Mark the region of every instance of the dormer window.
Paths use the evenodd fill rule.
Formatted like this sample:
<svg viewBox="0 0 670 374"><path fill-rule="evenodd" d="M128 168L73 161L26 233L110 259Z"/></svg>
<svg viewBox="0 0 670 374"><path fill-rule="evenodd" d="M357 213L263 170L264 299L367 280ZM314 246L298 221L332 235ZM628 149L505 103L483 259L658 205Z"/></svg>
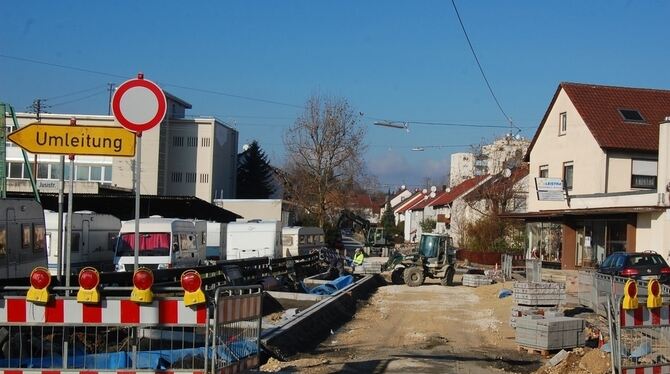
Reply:
<svg viewBox="0 0 670 374"><path fill-rule="evenodd" d="M631 122L644 123L646 122L639 111L638 110L630 109L619 109L619 112L625 122Z"/></svg>

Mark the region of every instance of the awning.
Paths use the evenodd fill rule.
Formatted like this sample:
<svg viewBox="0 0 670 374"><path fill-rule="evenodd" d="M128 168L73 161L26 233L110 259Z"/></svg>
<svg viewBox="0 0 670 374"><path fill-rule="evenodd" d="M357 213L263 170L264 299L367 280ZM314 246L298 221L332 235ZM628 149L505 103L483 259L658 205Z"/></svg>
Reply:
<svg viewBox="0 0 670 374"><path fill-rule="evenodd" d="M643 206L641 207L621 207L599 208L568 209L554 210L543 210L536 212L513 213L501 214L500 218L517 219L548 218L553 218L582 216L607 215L656 212L665 210L665 207L655 206Z"/></svg>

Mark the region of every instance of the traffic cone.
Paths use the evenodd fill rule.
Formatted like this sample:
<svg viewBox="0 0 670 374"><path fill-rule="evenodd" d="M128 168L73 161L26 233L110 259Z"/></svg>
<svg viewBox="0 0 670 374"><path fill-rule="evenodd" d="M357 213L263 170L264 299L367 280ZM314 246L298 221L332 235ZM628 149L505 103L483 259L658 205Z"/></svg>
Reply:
<svg viewBox="0 0 670 374"><path fill-rule="evenodd" d="M599 335L598 348L602 348L604 345L605 344L603 336L601 332L599 332Z"/></svg>

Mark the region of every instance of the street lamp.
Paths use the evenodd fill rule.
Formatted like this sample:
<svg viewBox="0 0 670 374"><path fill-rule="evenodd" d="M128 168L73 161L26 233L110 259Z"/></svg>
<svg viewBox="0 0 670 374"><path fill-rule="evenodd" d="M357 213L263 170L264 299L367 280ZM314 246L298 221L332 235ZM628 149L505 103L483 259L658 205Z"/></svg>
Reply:
<svg viewBox="0 0 670 374"><path fill-rule="evenodd" d="M426 150L422 147L416 147L412 148L412 151L422 151Z"/></svg>
<svg viewBox="0 0 670 374"><path fill-rule="evenodd" d="M409 131L407 122L389 121L377 121L373 123L374 125L378 126L394 128L403 129Z"/></svg>

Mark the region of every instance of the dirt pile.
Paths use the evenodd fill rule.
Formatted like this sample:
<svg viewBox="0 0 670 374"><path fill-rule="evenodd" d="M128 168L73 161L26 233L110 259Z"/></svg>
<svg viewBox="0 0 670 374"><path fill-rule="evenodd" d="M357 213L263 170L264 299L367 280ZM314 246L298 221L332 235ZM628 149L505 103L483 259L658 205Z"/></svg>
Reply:
<svg viewBox="0 0 670 374"><path fill-rule="evenodd" d="M605 374L611 372L610 355L598 349L581 348L577 348L571 351L567 357L561 362L555 366L549 368L549 363L536 371L535 374Z"/></svg>
<svg viewBox="0 0 670 374"><path fill-rule="evenodd" d="M327 359L311 358L305 358L291 361L287 362L283 362L273 358L270 358L265 365L260 366L261 372L273 372L290 371L292 372L304 370L309 371L310 368L314 368L329 364L331 362Z"/></svg>

